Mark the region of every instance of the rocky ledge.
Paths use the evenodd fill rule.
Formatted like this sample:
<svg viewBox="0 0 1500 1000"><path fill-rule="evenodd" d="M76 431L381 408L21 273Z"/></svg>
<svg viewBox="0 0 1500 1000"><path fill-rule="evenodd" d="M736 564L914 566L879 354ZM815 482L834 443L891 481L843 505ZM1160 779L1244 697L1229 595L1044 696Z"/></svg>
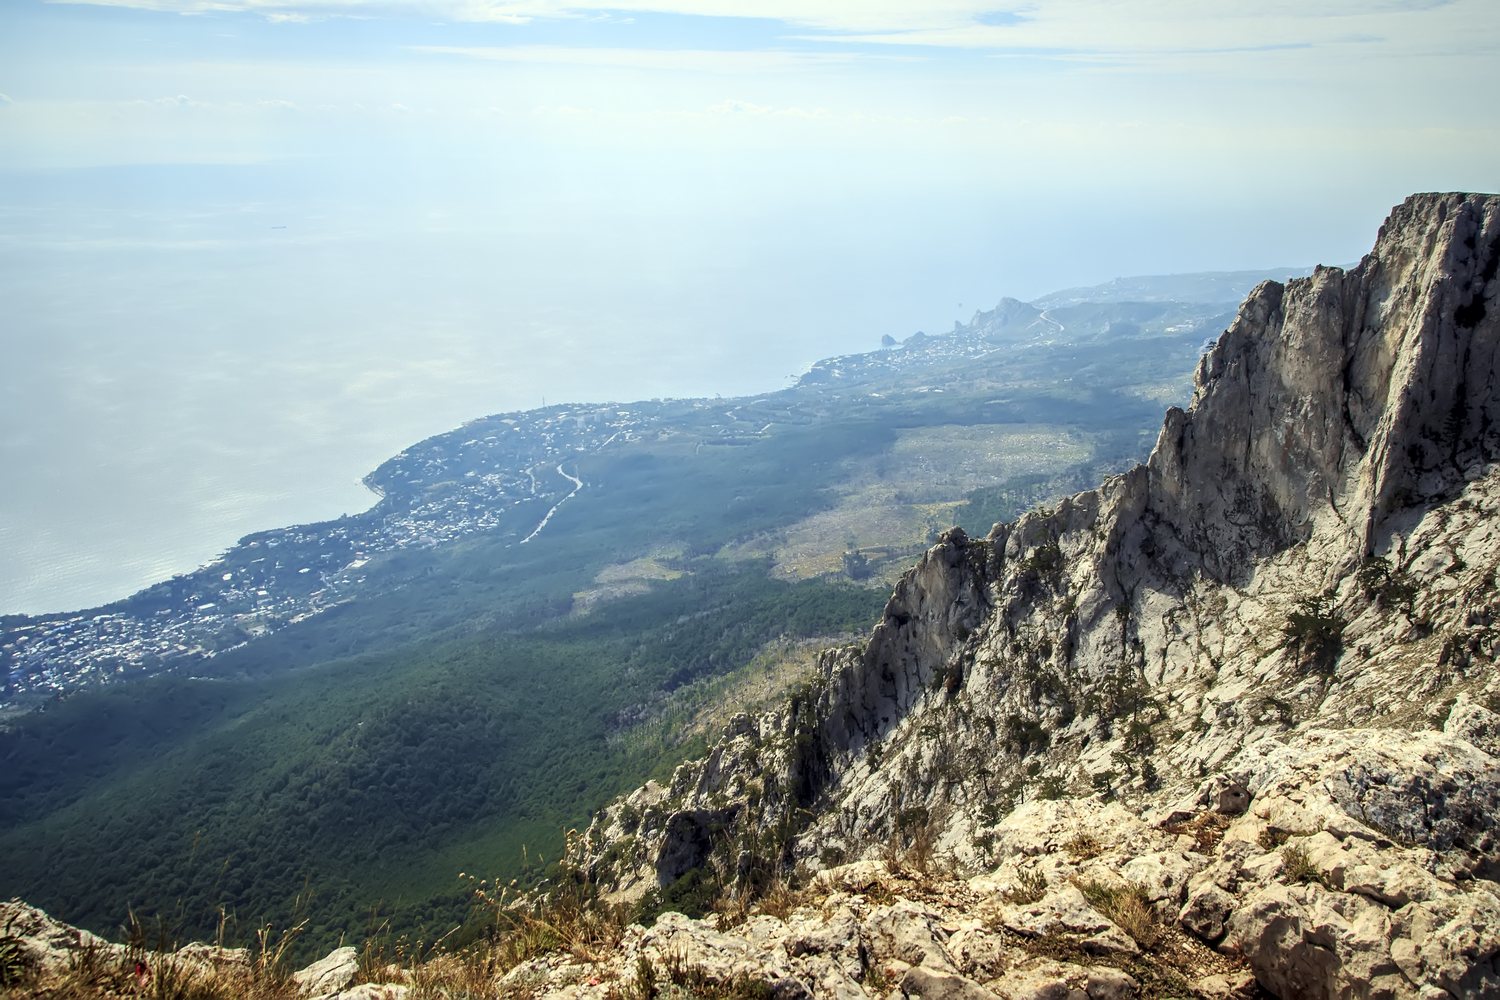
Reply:
<svg viewBox="0 0 1500 1000"><path fill-rule="evenodd" d="M1359 266L1257 287L1199 368L1192 406L1169 412L1150 460L1124 475L977 539L950 530L901 581L867 642L830 651L779 711L736 719L706 757L606 807L573 845L567 878L548 900L500 916L512 933L479 950L404 969L364 967L344 952L261 995L636 998L1068 998L1208 996L1423 998L1500 996L1500 673L1500 195L1427 194L1398 205ZM13 903L2 943L24 968L45 967L47 940L70 940L74 956L97 946ZM154 960L244 970L266 972L247 956L181 952ZM646 912L691 910L627 928L611 906L628 902Z"/></svg>
<svg viewBox="0 0 1500 1000"><path fill-rule="evenodd" d="M1257 287L1199 369L1191 407L1169 412L1147 464L977 540L952 530L902 579L868 642L829 652L783 710L737 721L707 757L603 810L580 843L579 868L620 897L688 903L706 882L729 894L922 846L975 887L1011 892L1023 860L1048 878L1039 906L1093 878L1146 886L1152 918L1251 970L1258 988L1280 996L1472 996L1498 993L1500 840L1491 829L1500 794L1495 741L1500 598L1500 196L1416 195L1395 209L1359 266ZM1025 825L1073 816L1068 834L1108 846L1084 867L1027 839ZM1014 980L949 955L939 971L962 973L982 995L1014 995ZM843 996L818 977L801 979L812 995ZM945 909L934 926L964 923ZM1202 835L1193 849L1169 841Z"/></svg>

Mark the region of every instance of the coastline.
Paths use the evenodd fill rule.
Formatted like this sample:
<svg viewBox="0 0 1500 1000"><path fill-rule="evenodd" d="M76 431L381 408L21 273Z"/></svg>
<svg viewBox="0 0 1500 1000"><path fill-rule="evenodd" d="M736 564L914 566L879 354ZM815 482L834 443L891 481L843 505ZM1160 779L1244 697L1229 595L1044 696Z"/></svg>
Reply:
<svg viewBox="0 0 1500 1000"><path fill-rule="evenodd" d="M186 537L180 532L169 532L168 550L159 541L148 547L137 537L121 538L116 546L76 546L71 553L54 546L54 554L16 558L11 566L30 565L36 567L29 575L18 572L0 582L0 618L18 617L39 618L76 613L126 601L175 577L196 573L218 562L248 537L279 528L301 528L371 512L384 498L383 491L366 481L374 470L361 476L345 477L340 485L329 485L312 491L288 490L284 498L268 504L259 490L246 493L261 500L246 504L239 515L208 526L209 530ZM0 528L0 549L12 557L23 552L30 538L24 528ZM244 501L244 494L215 497L216 503L231 507ZM301 475L287 478L309 485L314 470L301 470ZM292 520L280 520L280 511L299 510Z"/></svg>

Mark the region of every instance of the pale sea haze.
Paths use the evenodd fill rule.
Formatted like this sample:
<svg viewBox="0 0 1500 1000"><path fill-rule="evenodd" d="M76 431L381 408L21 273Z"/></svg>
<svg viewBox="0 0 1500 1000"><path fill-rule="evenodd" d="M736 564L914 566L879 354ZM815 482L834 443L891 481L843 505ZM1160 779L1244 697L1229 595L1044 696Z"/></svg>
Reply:
<svg viewBox="0 0 1500 1000"><path fill-rule="evenodd" d="M114 204L65 188L61 201L6 206L0 282L8 363L0 376L0 462L8 472L0 506L0 613L44 613L93 607L203 564L247 533L361 511L376 501L359 479L409 444L485 414L558 403L763 392L779 388L823 356L877 349L881 336L944 331L1007 294L1027 297L1128 272L1243 265L1238 258L1120 252L1118 246L1079 247L1021 207L992 206L973 217L963 199L921 198L870 215L860 206L828 206L812 231L801 225L802 205L759 204L757 216L642 217L609 205L548 221L519 210L512 216L425 215L330 202L219 201L176 190L174 170L136 169L114 175ZM232 169L216 190L236 187Z"/></svg>
<svg viewBox="0 0 1500 1000"><path fill-rule="evenodd" d="M679 220L644 221L604 211L567 246L536 238L539 221L421 217L336 204L180 203L172 170L139 169L71 179L81 187L109 178L126 205L48 182L32 204L6 206L0 252L7 363L0 375L0 461L9 472L0 502L0 613L39 613L93 607L204 563L247 532L359 512L376 500L359 479L403 447L480 415L553 403L760 392L778 388L822 356L876 348L882 335L949 327L961 309L936 273L887 282L883 293L866 293L855 250L809 242L777 252L775 269L756 257L756 221L718 239ZM919 272L922 266L892 251L889 259Z"/></svg>
<svg viewBox="0 0 1500 1000"><path fill-rule="evenodd" d="M788 4L646 0L578 6L563 0L4 0L0 23L0 614L92 607L208 561L245 533L362 510L373 501L358 479L410 443L485 414L560 402L750 393L777 389L819 357L877 348L882 336L943 331L1008 294L1022 299L1124 275L1243 269L1357 259L1390 206L1415 190L1500 189L1500 108L1490 97L1500 18L1493 0L1350 4L1038 3L998 14L988 0L906 5L817 0Z"/></svg>

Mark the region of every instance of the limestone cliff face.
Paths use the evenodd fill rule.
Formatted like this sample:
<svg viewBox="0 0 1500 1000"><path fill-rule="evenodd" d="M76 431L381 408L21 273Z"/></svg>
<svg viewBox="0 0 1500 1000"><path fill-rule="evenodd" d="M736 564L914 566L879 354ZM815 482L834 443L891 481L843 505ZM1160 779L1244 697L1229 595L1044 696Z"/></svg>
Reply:
<svg viewBox="0 0 1500 1000"><path fill-rule="evenodd" d="M1486 310L1500 256L1500 227L1493 198L1430 195L1411 199L1392 213L1372 253L1351 273L1323 268L1285 288L1270 282L1257 287L1217 346L1201 363L1191 414L1171 410L1148 468L1148 509L1184 543L1186 558L1225 583L1246 579L1255 559L1322 532L1349 531L1351 551L1383 545L1391 515L1447 497L1493 459L1500 444L1500 396L1496 384L1497 325Z"/></svg>
<svg viewBox="0 0 1500 1000"><path fill-rule="evenodd" d="M1005 818L1023 803L1054 799L1125 802L1140 816L1155 808L1182 821L1229 789L1251 798L1246 839L1274 830L1311 834L1283 816L1294 802L1336 839L1328 850L1353 850L1347 839L1428 852L1417 867L1453 888L1500 874L1500 844L1489 830L1500 803L1500 761L1474 726L1437 731L1456 703L1483 714L1500 689L1494 666L1500 615L1500 281L1500 196L1417 195L1395 209L1359 266L1257 287L1199 369L1190 408L1170 411L1146 465L975 540L951 530L902 580L868 642L824 654L818 678L778 713L738 721L706 761L680 769L667 789L648 787L604 813L588 836L593 871L628 892L658 887L709 861L728 871L797 863L816 868L926 841L963 868L984 872L1006 863ZM1273 991L1338 995L1352 966L1307 958L1298 980L1276 980L1272 923L1316 919L1314 903L1219 890L1228 900L1213 943L1262 956L1256 972ZM1390 996L1427 987L1408 912L1401 923L1392 899L1379 903ZM1186 880L1168 901L1173 910L1188 904ZM1210 880L1215 860L1192 873ZM1494 973L1493 950L1479 974Z"/></svg>

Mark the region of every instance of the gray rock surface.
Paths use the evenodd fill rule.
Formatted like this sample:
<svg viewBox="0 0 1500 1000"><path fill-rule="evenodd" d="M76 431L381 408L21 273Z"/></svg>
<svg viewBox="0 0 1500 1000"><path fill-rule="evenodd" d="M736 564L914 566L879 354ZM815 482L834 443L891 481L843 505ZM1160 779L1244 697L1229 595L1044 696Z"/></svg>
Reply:
<svg viewBox="0 0 1500 1000"><path fill-rule="evenodd" d="M1494 668L1500 624L1500 196L1418 194L1395 209L1359 266L1256 287L1198 371L1192 405L1169 412L1147 463L977 540L953 529L903 578L867 643L826 652L811 683L779 711L742 723L702 762L681 767L666 790L633 797L640 820L623 865L598 864L624 833L619 805L598 819L581 865L630 896L663 883L661 861L695 853L682 815L709 808L730 835L766 846L734 864L780 868L903 856L923 870L934 862L991 877L1000 927L1030 935L1077 881L1111 874L1137 885L1175 928L1246 960L1265 988L1287 995L1425 995L1436 989L1486 989L1495 963L1490 913L1500 861L1493 817L1500 814L1500 680ZM911 945L899 960L933 973L963 973ZM1287 847L1311 874L1288 881ZM1469 919L1472 933L1434 936Z"/></svg>
<svg viewBox="0 0 1500 1000"><path fill-rule="evenodd" d="M0 903L0 937L14 938L27 957L28 963L43 970L58 971L65 969L74 961L77 954L86 949L95 949L112 956L123 955L124 949L88 932L59 922L41 910L18 899Z"/></svg>
<svg viewBox="0 0 1500 1000"><path fill-rule="evenodd" d="M996 994L974 982L958 975L929 969L925 967L914 967L907 970L900 984L901 996L923 1000L995 1000Z"/></svg>
<svg viewBox="0 0 1500 1000"><path fill-rule="evenodd" d="M302 996L312 998L323 998L332 997L351 986L359 970L358 952L355 948L346 946L335 950L325 957L294 973L291 978Z"/></svg>
<svg viewBox="0 0 1500 1000"><path fill-rule="evenodd" d="M350 987L334 995L330 1000L406 1000L411 992L411 988L403 984L375 984L368 983Z"/></svg>
<svg viewBox="0 0 1500 1000"><path fill-rule="evenodd" d="M602 952L553 950L520 963L483 987L495 996L612 1000L629 988L665 997L702 992L796 998L1106 999L1142 996L1500 997L1500 674L1500 196L1418 195L1396 208L1359 266L1256 287L1198 371L1192 405L1169 412L1146 464L977 539L950 529L900 582L868 641L823 653L815 674L777 712L737 718L705 757L605 808L570 862L625 901L703 869L728 890L795 872L803 889L739 921L665 914ZM351 987L354 949L344 949L297 975L305 996L397 999L409 983ZM39 961L59 961L83 945L82 935L14 902L0 912Z"/></svg>

